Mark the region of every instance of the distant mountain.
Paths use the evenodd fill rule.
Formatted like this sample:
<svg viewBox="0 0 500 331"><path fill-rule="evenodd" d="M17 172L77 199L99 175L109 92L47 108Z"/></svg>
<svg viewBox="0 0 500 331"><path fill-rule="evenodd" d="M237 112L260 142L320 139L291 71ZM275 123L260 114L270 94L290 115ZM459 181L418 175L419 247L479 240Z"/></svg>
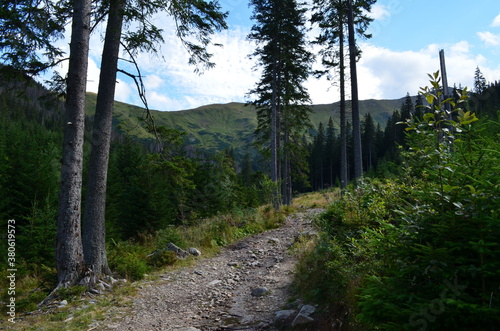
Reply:
<svg viewBox="0 0 500 331"><path fill-rule="evenodd" d="M239 103L230 103L226 104L214 104L187 110L167 112L163 111L152 111L157 125L164 125L169 128L178 129L187 133L187 144L192 145L203 151L211 153L223 150L232 146L238 154L243 153L251 144L254 138L253 133L257 125L256 113L254 107ZM141 139L153 139L151 135L141 126L139 118L144 117L145 109L116 101L113 121L115 129L122 133L126 133ZM360 101L360 112L362 117L369 111L375 121L383 127L395 109L399 109L403 102L404 98L393 100L368 100ZM339 122L339 103L325 105L314 105L311 119L315 129L321 121L326 126L331 116L337 126ZM96 94L88 93L86 114L92 118L95 108ZM350 113L348 113L348 122L350 119Z"/></svg>

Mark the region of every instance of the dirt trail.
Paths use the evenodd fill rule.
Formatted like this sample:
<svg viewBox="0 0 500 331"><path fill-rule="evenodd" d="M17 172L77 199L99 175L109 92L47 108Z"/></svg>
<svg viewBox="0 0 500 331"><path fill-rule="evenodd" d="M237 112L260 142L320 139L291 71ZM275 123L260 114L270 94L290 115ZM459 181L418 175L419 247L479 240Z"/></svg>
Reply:
<svg viewBox="0 0 500 331"><path fill-rule="evenodd" d="M322 210L312 209L303 213L299 213L289 216L281 227L244 239L224 249L215 257L200 260L193 266L160 275L160 280L143 284L132 306L129 311L113 314L112 318L100 323L100 330L193 330L273 330L274 313L283 308L290 296L290 288L292 273L296 260L287 250L294 242L298 235L312 231L312 219ZM268 290L264 295L256 296L255 289Z"/></svg>

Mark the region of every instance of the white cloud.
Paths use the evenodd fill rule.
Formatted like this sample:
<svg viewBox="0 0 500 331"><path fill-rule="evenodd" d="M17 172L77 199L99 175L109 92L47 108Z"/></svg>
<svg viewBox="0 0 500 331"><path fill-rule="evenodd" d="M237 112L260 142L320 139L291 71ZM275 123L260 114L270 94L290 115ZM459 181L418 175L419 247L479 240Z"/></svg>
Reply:
<svg viewBox="0 0 500 331"><path fill-rule="evenodd" d="M497 35L490 32L478 32L477 34L482 41L484 41L487 46L499 46L500 44L500 35Z"/></svg>
<svg viewBox="0 0 500 331"><path fill-rule="evenodd" d="M413 95L417 93L420 87L429 85L427 74L440 70L439 55L439 50L444 47L447 74L449 85L454 84L471 87L475 68L485 64L486 60L483 56L471 54L470 46L466 41L450 45L439 45L431 44L427 48L417 51L408 51L398 52L368 44L362 45L363 55L358 65L359 91L360 99L379 98L389 99L402 97L408 92Z"/></svg>
<svg viewBox="0 0 500 331"><path fill-rule="evenodd" d="M148 98L154 97L158 99L160 95L168 96L162 102L157 103L159 110L174 110L190 108L212 103L225 103L235 101L244 101L245 95L254 85L258 79L258 74L251 70L255 63L247 57L255 48L246 40L247 30L238 28L216 34L213 38L213 43L221 43L223 47L210 47L209 50L213 55L212 61L216 64L215 68L209 69L200 74L194 72L195 67L188 65L189 55L173 32L173 27L166 21L163 27L165 32L164 37L167 43L162 46L160 56L138 55L138 62L145 77Z"/></svg>
<svg viewBox="0 0 500 331"><path fill-rule="evenodd" d="M95 62L92 58L89 58L88 66L87 79L87 91L95 93L97 93L98 89L100 70ZM67 68L66 67L65 72L67 72Z"/></svg>
<svg viewBox="0 0 500 331"><path fill-rule="evenodd" d="M386 6L379 4L374 4L371 9L371 11L369 14L370 17L376 20L384 20L391 16L391 12L390 11Z"/></svg>
<svg viewBox="0 0 500 331"><path fill-rule="evenodd" d="M147 89L155 90L159 88L164 85L164 81L162 78L155 74L150 74L152 75L147 75L145 78L144 83Z"/></svg>
<svg viewBox="0 0 500 331"><path fill-rule="evenodd" d="M159 17L156 23L164 29L165 44L158 47L159 55L139 54L136 59L144 78L149 108L168 111L195 108L203 105L216 103L241 102L246 100L246 94L253 88L260 78L260 72L253 71L254 61L247 57L256 49L246 38L250 28L237 27L214 35L213 41L225 46L210 48L216 67L207 71L201 75L194 73L194 67L187 64L189 57L186 51L175 34L175 26L170 18ZM439 70L439 58L438 53L441 48L445 49L449 85L456 83L465 86L472 86L474 70L478 65L487 79L494 79L500 76L500 66L489 69L486 57L472 53L478 50L466 41L454 44L442 45L431 44L420 50L396 51L366 43L361 44L363 52L358 68L359 93L361 99L388 99L404 97L406 93L415 94L421 86L429 85L427 74ZM318 80L311 77L306 83L313 102L317 104L338 101L338 88L325 79ZM126 75L119 75L116 94L117 100L136 104L142 107L133 82ZM98 65L92 60L89 64L89 90L96 92L99 72ZM399 8L374 6L374 15L389 22L391 14L398 13ZM135 67L121 60L120 67L134 73ZM97 56L101 51L94 48L99 46L99 38L94 38L92 55ZM489 37L490 44L496 40L493 34L478 34L478 36ZM350 96L350 89L347 84L347 91Z"/></svg>
<svg viewBox="0 0 500 331"><path fill-rule="evenodd" d="M115 100L127 103L130 103L132 94L135 93L135 88L132 88L126 81L119 79L118 78L115 87Z"/></svg>
<svg viewBox="0 0 500 331"><path fill-rule="evenodd" d="M496 16L491 24L491 27L500 27L500 14Z"/></svg>

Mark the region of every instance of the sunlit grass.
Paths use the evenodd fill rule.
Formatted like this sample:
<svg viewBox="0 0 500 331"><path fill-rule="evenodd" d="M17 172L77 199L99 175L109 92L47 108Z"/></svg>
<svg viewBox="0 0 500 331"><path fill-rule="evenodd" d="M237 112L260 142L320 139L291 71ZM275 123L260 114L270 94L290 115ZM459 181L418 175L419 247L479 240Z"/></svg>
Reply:
<svg viewBox="0 0 500 331"><path fill-rule="evenodd" d="M292 207L298 210L302 210L314 208L325 208L340 197L340 189L336 188L325 190L320 191L307 193L299 195L295 198L292 203Z"/></svg>

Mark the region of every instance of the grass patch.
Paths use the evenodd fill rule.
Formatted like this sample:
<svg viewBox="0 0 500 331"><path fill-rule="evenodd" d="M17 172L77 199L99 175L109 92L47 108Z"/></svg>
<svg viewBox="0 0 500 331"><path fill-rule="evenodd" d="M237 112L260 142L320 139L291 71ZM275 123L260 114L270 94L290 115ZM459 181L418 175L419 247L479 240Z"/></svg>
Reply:
<svg viewBox="0 0 500 331"><path fill-rule="evenodd" d="M291 207L298 210L302 210L314 208L325 208L329 206L332 202L337 200L340 198L341 192L339 188L332 188L334 189L323 190L321 191L302 194L298 196L294 199Z"/></svg>

